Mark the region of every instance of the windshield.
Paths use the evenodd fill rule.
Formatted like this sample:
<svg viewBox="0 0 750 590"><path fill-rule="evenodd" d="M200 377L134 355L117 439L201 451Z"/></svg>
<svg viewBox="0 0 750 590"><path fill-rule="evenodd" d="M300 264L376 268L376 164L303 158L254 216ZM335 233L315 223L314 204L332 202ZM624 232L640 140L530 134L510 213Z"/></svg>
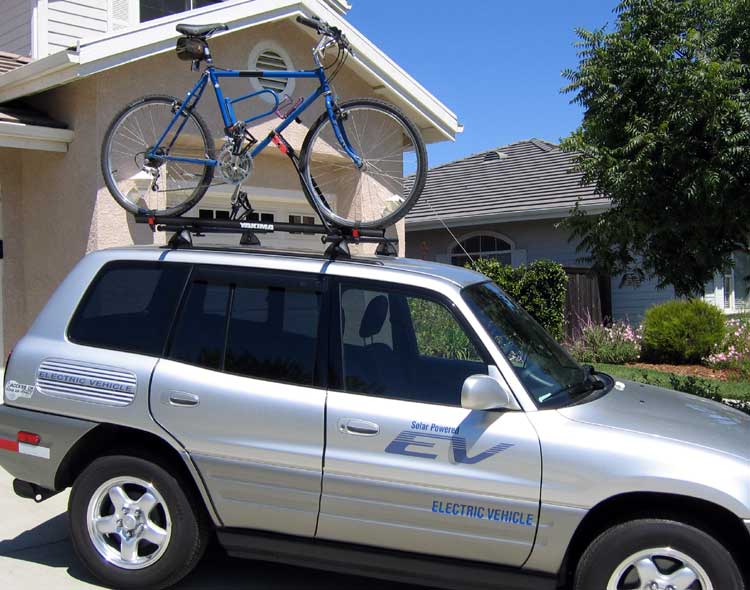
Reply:
<svg viewBox="0 0 750 590"><path fill-rule="evenodd" d="M519 379L540 407L561 407L579 399L598 387L589 370L581 366L526 312L511 299L495 283L487 282L467 287L461 294L510 363Z"/></svg>

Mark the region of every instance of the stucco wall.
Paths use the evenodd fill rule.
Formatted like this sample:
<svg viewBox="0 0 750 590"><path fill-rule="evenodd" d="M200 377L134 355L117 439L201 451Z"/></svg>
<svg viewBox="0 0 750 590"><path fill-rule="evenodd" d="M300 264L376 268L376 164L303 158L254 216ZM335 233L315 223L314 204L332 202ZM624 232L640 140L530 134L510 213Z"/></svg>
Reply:
<svg viewBox="0 0 750 590"><path fill-rule="evenodd" d="M478 231L492 231L506 236L517 250L523 251L526 262L542 259L554 260L568 267L587 268L587 264L579 260L581 256L576 250L577 243L568 241L569 233L567 229L558 226L560 219L524 221L497 224L471 226L451 229L459 241L468 234ZM621 277L612 277L612 311L614 319L628 321L634 324L638 324L649 306L674 298L674 292L671 288L657 289L656 281L646 281L637 287L621 286ZM407 231L406 255L410 257L448 262L447 254L456 243L445 228L433 230L421 231Z"/></svg>
<svg viewBox="0 0 750 590"><path fill-rule="evenodd" d="M100 169L100 147L106 130L116 113L129 102L145 94L161 93L182 96L196 80L196 73L171 52L121 66L30 98L29 102L67 124L76 134L67 154L8 149L0 165L0 182L4 203L3 227L6 239L5 282L5 346L7 350L20 337L62 279L85 253L98 249L133 244L164 243L164 234L152 234L146 227L136 225L114 201L104 185ZM311 67L311 38L300 33L296 25L281 21L214 39L211 44L216 63L225 67L247 68L248 55L257 42L265 39L276 40L290 55L296 68ZM256 161L256 172L246 184L252 200L252 186L299 191L298 180L289 162L270 148ZM370 87L348 70L343 70L334 83L340 98L375 95ZM285 135L295 147L300 147L308 127L324 109L321 101L305 113L302 125L293 124ZM220 145L222 124L212 93L208 89L200 108ZM234 80L224 86L225 95L236 96L250 91L247 80ZM312 92L313 81L297 80L295 96ZM279 120L274 117L252 131L258 138ZM399 225L403 250L403 226Z"/></svg>

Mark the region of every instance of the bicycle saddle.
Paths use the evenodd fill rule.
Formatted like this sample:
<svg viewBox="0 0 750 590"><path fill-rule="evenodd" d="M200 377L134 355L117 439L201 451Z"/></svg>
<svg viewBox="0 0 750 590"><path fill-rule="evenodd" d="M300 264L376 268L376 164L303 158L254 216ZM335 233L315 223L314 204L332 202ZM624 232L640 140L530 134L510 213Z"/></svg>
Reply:
<svg viewBox="0 0 750 590"><path fill-rule="evenodd" d="M228 25L221 23L215 23L213 24L198 25L180 24L176 25L176 30L183 35L192 36L207 37L218 31L225 31L229 29Z"/></svg>

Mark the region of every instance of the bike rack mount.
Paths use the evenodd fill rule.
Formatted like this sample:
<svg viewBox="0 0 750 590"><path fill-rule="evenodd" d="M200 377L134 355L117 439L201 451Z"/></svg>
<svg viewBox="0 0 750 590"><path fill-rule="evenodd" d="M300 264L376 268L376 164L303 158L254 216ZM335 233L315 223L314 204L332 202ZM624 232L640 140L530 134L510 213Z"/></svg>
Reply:
<svg viewBox="0 0 750 590"><path fill-rule="evenodd" d="M348 244L375 243L379 244L375 254L381 255L396 256L398 239L385 237L385 229L329 228L321 224L298 224L279 222L272 222L228 220L219 220L177 216L173 217L142 215L135 215L135 222L148 224L152 231L174 232L167 245L172 249L192 247L192 237L207 234L242 234L240 245L260 245L256 234L262 234L279 232L296 233L311 235L321 235L322 242L329 244L325 255L332 258L345 258L350 256Z"/></svg>

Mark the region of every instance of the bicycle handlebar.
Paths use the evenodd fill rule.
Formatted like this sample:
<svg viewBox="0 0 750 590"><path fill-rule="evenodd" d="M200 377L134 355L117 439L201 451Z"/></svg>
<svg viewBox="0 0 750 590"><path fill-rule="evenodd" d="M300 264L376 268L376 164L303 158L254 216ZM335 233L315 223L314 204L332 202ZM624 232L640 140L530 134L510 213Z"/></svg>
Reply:
<svg viewBox="0 0 750 590"><path fill-rule="evenodd" d="M346 37L339 28L330 26L329 24L316 17L312 18L302 15L298 15L296 19L298 23L313 29L320 34L328 36L332 38L346 49L350 49L350 45Z"/></svg>
<svg viewBox="0 0 750 590"><path fill-rule="evenodd" d="M302 15L298 15L296 19L298 23L308 27L314 29L319 32L323 32L327 26L321 20L317 19L310 18L306 16Z"/></svg>

